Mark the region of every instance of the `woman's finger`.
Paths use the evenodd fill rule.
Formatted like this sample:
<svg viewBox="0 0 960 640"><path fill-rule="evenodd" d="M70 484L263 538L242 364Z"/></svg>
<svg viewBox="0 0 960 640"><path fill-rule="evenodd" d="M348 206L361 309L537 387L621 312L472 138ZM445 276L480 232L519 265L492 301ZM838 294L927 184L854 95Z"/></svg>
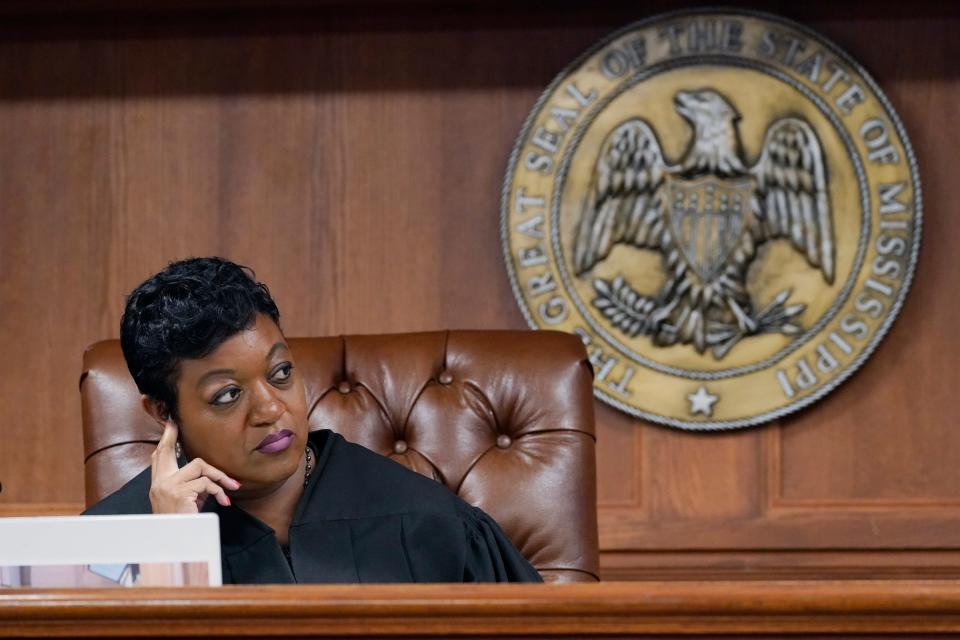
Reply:
<svg viewBox="0 0 960 640"><path fill-rule="evenodd" d="M226 488L230 490L235 490L240 487L240 483L212 465L200 458L195 458L176 473L185 481L189 481L201 477L206 477Z"/></svg>
<svg viewBox="0 0 960 640"><path fill-rule="evenodd" d="M206 495L214 496L217 502L223 506L230 506L231 502L224 489L207 477L201 477L185 483L185 487L196 493L198 505L202 505Z"/></svg>
<svg viewBox="0 0 960 640"><path fill-rule="evenodd" d="M152 456L153 477L164 477L174 474L178 468L176 457L176 445L178 434L178 429L173 420L168 418L165 423L163 432L157 447Z"/></svg>

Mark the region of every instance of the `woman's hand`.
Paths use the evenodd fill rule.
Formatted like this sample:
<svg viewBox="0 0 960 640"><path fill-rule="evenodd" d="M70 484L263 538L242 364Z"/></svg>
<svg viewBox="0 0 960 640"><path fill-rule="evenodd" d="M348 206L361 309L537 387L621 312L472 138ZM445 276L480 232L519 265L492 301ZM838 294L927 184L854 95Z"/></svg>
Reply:
<svg viewBox="0 0 960 640"><path fill-rule="evenodd" d="M178 429L171 419L167 419L164 431L156 449L151 456L151 487L149 495L153 513L198 513L208 496L214 496L218 503L224 506L230 506L230 500L224 489L237 490L241 484L199 458L195 458L182 468L178 467L175 447L178 435Z"/></svg>

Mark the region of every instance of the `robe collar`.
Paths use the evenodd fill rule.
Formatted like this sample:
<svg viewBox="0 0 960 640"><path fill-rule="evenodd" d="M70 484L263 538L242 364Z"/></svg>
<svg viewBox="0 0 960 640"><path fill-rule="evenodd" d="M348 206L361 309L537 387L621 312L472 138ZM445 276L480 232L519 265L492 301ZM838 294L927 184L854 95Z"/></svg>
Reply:
<svg viewBox="0 0 960 640"><path fill-rule="evenodd" d="M220 519L221 557L225 573L236 583L274 583L321 582L336 583L359 582L352 546L349 523L342 520L324 521L318 511L320 499L318 493L336 436L328 430L310 432L308 439L316 454L315 466L296 508L288 535L293 566L292 571L278 543L273 529L254 516L237 507L223 507L210 498L203 510L217 513Z"/></svg>

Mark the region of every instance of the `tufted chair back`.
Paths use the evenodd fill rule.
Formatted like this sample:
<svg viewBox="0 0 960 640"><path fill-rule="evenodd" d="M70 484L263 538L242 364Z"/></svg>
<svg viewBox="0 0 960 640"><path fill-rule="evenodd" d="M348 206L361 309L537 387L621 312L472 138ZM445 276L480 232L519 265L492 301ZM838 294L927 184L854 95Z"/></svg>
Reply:
<svg viewBox="0 0 960 640"><path fill-rule="evenodd" d="M596 581L598 560L592 373L582 343L573 335L551 332L503 331L451 331L426 333L289 339L298 370L305 381L310 430L327 428L434 479L493 516L517 546L548 581ZM115 491L149 464L149 456L158 441L162 429L141 410L138 391L127 370L117 339L97 343L86 350L81 385L87 505Z"/></svg>

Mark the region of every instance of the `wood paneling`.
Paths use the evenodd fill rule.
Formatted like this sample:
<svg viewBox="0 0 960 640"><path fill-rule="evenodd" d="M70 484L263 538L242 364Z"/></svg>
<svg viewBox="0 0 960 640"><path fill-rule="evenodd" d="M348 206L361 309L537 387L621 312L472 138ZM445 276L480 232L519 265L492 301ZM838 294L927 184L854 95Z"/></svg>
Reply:
<svg viewBox="0 0 960 640"><path fill-rule="evenodd" d="M369 3L276 9L176 11L68 14L47 2L43 15L17 15L0 25L0 364L0 514L78 511L83 499L77 379L82 349L95 340L115 337L124 294L171 259L217 253L253 266L277 297L288 335L524 327L501 262L498 232L500 186L511 145L530 107L556 72L607 32L668 7L667 3ZM636 577L695 570L853 572L960 567L960 437L954 428L960 342L955 336L960 297L953 295L960 269L960 202L952 195L955 150L960 147L959 17L950 4L846 2L800 8L794 3L763 4L817 28L854 56L876 77L905 122L920 162L925 204L923 248L913 290L894 329L863 369L828 398L800 414L767 427L705 436L659 428L598 405L601 544L609 576Z"/></svg>

